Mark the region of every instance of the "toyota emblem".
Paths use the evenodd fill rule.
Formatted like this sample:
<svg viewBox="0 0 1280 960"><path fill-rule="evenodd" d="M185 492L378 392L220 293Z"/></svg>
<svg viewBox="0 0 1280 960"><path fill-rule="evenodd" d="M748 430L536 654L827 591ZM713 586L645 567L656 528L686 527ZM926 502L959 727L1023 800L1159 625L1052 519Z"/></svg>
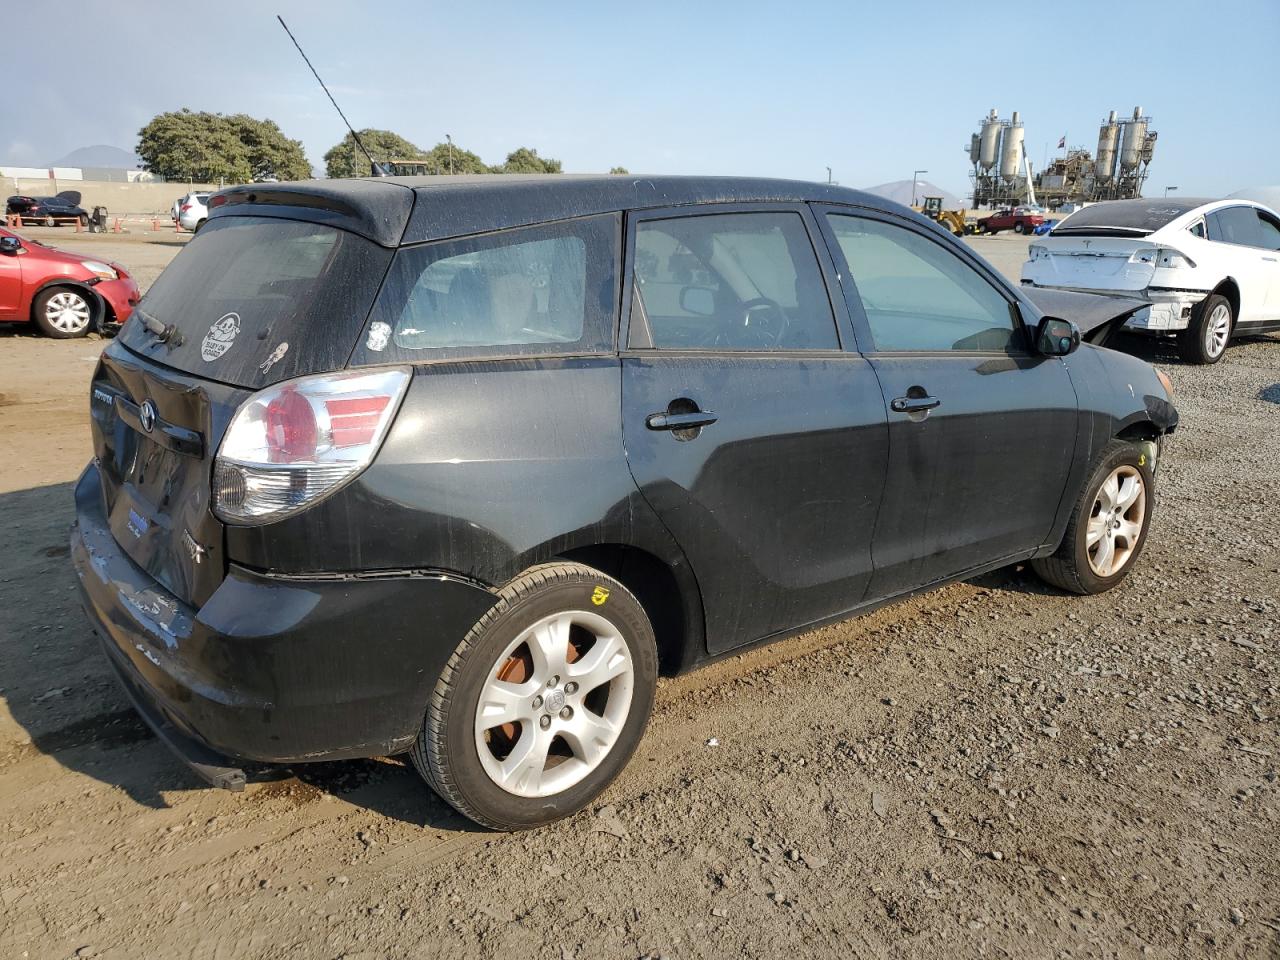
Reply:
<svg viewBox="0 0 1280 960"><path fill-rule="evenodd" d="M148 399L141 404L139 415L140 424L145 432L150 433L153 431L157 420L157 412L152 400Z"/></svg>

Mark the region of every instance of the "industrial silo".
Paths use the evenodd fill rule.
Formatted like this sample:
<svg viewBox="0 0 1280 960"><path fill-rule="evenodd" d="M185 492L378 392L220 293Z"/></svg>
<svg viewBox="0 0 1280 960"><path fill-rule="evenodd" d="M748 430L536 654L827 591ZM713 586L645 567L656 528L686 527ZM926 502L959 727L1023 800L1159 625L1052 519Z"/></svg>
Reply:
<svg viewBox="0 0 1280 960"><path fill-rule="evenodd" d="M980 155L980 145L981 139L978 133L973 133L970 142L968 149L969 159L972 164L977 165Z"/></svg>
<svg viewBox="0 0 1280 960"><path fill-rule="evenodd" d="M999 174L1004 180L1011 180L1018 177L1022 161L1024 142L1024 128L1018 112L1014 110L1010 126L1005 129L1001 146Z"/></svg>
<svg viewBox="0 0 1280 960"><path fill-rule="evenodd" d="M1125 122L1120 155L1120 166L1123 173L1128 173L1137 168L1140 157L1140 152L1145 142L1148 125L1148 119L1142 116L1141 107L1134 107L1133 117Z"/></svg>
<svg viewBox="0 0 1280 960"><path fill-rule="evenodd" d="M998 118L996 109L992 108L989 115L984 119L981 129L978 164L983 171L990 171L997 163L1000 153L1000 137L1002 126Z"/></svg>
<svg viewBox="0 0 1280 960"><path fill-rule="evenodd" d="M1119 139L1119 125L1116 118L1115 110L1109 112L1108 120L1100 127L1096 159L1094 167L1095 179L1100 182L1108 182L1112 177L1114 172L1117 146Z"/></svg>

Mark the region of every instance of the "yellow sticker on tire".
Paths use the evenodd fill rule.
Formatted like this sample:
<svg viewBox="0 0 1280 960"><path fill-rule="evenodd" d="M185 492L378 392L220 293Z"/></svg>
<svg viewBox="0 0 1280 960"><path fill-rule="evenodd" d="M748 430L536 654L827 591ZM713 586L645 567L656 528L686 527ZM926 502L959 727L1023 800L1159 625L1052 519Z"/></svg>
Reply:
<svg viewBox="0 0 1280 960"><path fill-rule="evenodd" d="M597 606L601 606L605 604L610 594L610 590L597 584L592 594L591 599L592 603Z"/></svg>

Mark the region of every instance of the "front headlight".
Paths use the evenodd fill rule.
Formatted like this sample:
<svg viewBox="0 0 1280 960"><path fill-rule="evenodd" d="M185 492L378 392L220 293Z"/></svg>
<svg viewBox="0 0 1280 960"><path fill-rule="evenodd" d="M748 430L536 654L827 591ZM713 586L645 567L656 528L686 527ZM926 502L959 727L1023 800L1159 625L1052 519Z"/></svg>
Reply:
<svg viewBox="0 0 1280 960"><path fill-rule="evenodd" d="M97 261L87 260L82 262L83 267L96 275L99 279L110 280L114 280L119 279L118 273L110 265Z"/></svg>

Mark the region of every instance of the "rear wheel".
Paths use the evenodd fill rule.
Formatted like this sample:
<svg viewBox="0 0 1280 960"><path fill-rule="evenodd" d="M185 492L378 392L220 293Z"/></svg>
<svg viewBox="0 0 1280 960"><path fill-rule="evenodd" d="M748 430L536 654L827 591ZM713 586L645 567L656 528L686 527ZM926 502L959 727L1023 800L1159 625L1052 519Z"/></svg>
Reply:
<svg viewBox="0 0 1280 960"><path fill-rule="evenodd" d="M83 293L67 288L53 288L41 292L35 299L33 306L34 319L37 326L46 336L59 339L82 337L88 333L92 322L92 311L91 304Z"/></svg>
<svg viewBox="0 0 1280 960"><path fill-rule="evenodd" d="M193 233L198 233L199 231L206 222L206 219L200 219L196 224L194 228Z"/></svg>
<svg viewBox="0 0 1280 960"><path fill-rule="evenodd" d="M1025 225L1021 222L1016 222L1013 228L1015 233L1021 234L1026 231Z"/></svg>
<svg viewBox="0 0 1280 960"><path fill-rule="evenodd" d="M1230 302L1222 295L1212 294L1193 309L1189 326L1178 334L1179 352L1185 361L1197 364L1212 364L1218 362L1225 353L1233 329L1234 318Z"/></svg>
<svg viewBox="0 0 1280 960"><path fill-rule="evenodd" d="M45 227L52 227L56 226L56 222L54 217L50 215L51 216L46 216L43 222Z"/></svg>
<svg viewBox="0 0 1280 960"><path fill-rule="evenodd" d="M1154 502L1154 478L1144 450L1133 443L1116 440L1109 444L1075 506L1059 548L1049 557L1033 560L1032 567L1041 578L1062 589L1081 594L1097 594L1112 589L1126 577L1142 551L1150 524Z"/></svg>
<svg viewBox="0 0 1280 960"><path fill-rule="evenodd" d="M501 590L496 604L472 629L452 654L433 692L412 756L415 767L441 797L470 819L496 830L517 830L542 825L575 812L598 796L624 767L639 742L651 712L657 674L657 652L651 625L641 605L621 583L591 568L575 563L553 563L532 568Z"/></svg>

